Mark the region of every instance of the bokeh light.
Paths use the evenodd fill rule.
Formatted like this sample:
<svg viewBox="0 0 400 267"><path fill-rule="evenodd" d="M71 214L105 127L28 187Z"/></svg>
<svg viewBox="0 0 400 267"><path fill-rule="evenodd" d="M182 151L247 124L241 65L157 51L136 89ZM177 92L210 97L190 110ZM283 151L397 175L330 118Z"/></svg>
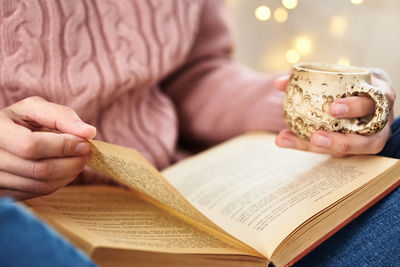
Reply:
<svg viewBox="0 0 400 267"><path fill-rule="evenodd" d="M350 62L349 59L345 58L340 58L337 63L339 65L350 66Z"/></svg>
<svg viewBox="0 0 400 267"><path fill-rule="evenodd" d="M292 49L288 50L286 54L286 58L289 63L293 64L297 63L300 59L300 55L299 54L296 50Z"/></svg>
<svg viewBox="0 0 400 267"><path fill-rule="evenodd" d="M257 7L255 11L255 15L257 19L263 21L267 21L271 16L271 12L270 8L264 5Z"/></svg>
<svg viewBox="0 0 400 267"><path fill-rule="evenodd" d="M298 38L297 38L295 42L295 46L296 50L302 54L306 54L310 52L312 43L311 42L310 38L303 36Z"/></svg>
<svg viewBox="0 0 400 267"><path fill-rule="evenodd" d="M350 0L350 2L357 5L362 3L364 1L362 0Z"/></svg>
<svg viewBox="0 0 400 267"><path fill-rule="evenodd" d="M281 7L277 8L274 12L274 17L275 21L277 21L279 23L283 23L287 20L288 16L288 13L286 9Z"/></svg>
<svg viewBox="0 0 400 267"><path fill-rule="evenodd" d="M289 9L293 9L297 6L298 2L297 0L282 0L282 4L285 8Z"/></svg>

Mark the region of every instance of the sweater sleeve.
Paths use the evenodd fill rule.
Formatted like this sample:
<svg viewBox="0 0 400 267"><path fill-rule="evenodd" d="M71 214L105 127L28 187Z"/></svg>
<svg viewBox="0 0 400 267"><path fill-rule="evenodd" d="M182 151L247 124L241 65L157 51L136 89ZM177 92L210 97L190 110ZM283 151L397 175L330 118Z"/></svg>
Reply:
<svg viewBox="0 0 400 267"><path fill-rule="evenodd" d="M283 102L283 93L273 88L273 80L278 75L269 75L257 73L232 61L231 56L233 43L229 28L228 16L222 0L205 0L196 40L185 64L173 74L167 78L163 85L167 93L175 103L180 123L180 129L183 139L191 141L196 141L207 145L211 145L231 137L250 130L262 130L276 132L285 127L282 110Z"/></svg>

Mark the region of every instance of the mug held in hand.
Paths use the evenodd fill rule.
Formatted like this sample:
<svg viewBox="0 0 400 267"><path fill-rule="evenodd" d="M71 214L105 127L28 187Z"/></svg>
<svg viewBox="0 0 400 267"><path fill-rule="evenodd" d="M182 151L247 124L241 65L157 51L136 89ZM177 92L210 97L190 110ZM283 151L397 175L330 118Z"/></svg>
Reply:
<svg viewBox="0 0 400 267"><path fill-rule="evenodd" d="M293 66L292 73L287 87L284 105L284 113L285 119L289 127L294 133L303 138L308 139L316 130L323 130L344 133L354 133L364 135L371 135L378 132L383 129L387 122L390 114L390 105L384 93L378 88L371 85L371 72L365 69L349 66L345 66L317 63L301 63ZM348 96L366 96L371 98L375 103L375 113L372 117L356 118L351 119L335 118L329 114L329 106L334 100Z"/></svg>

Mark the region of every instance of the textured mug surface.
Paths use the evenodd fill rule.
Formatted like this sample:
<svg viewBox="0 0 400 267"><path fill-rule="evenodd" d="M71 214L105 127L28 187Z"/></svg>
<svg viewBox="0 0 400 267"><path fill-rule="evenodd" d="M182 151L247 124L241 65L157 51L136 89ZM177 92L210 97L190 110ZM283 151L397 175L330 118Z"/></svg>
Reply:
<svg viewBox="0 0 400 267"><path fill-rule="evenodd" d="M390 105L384 93L378 88L371 85L371 74L368 70L356 67L317 63L300 63L293 66L291 76L286 90L286 94L284 104L284 111L285 119L289 127L294 133L303 138L308 139L312 133L318 130L323 130L344 133L355 133L363 135L370 135L380 131L386 124L390 114ZM375 114L369 117L349 119L335 118L329 114L329 106L334 100L349 96L366 96L371 98L375 103Z"/></svg>

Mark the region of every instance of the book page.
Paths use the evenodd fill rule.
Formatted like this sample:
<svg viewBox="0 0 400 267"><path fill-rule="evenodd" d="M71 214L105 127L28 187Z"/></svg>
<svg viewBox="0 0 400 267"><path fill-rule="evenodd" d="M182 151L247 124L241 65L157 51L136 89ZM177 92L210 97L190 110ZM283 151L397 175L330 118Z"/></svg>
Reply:
<svg viewBox="0 0 400 267"><path fill-rule="evenodd" d="M121 248L139 250L178 253L236 254L245 254L242 251L182 221L160 209L142 200L132 192L118 188L102 186L70 186L60 190L53 194L25 202L39 215L51 222L55 222L66 230L85 239L94 246L98 247Z"/></svg>
<svg viewBox="0 0 400 267"><path fill-rule="evenodd" d="M216 224L239 239L255 248L269 258L275 249L294 229L313 216L335 202L349 194L395 164L397 160L380 157L368 156L363 156L344 158L331 158L330 156L279 148L274 143L275 136L261 133L240 137L177 164L163 171L165 177L198 209Z"/></svg>
<svg viewBox="0 0 400 267"><path fill-rule="evenodd" d="M253 252L255 250L222 230L202 214L187 201L162 175L159 171L138 152L136 150L107 143L98 141L90 140L92 147L92 156L88 166L99 172L111 177L133 189L143 195L142 197L152 204L162 208L173 215L207 231L211 234L238 246L249 252Z"/></svg>
<svg viewBox="0 0 400 267"><path fill-rule="evenodd" d="M90 167L99 172L111 177L137 191L142 193L167 206L211 227L215 227L188 203L174 188L170 186L156 169L142 156L135 150L98 141L91 140L92 148L92 157L89 163Z"/></svg>

